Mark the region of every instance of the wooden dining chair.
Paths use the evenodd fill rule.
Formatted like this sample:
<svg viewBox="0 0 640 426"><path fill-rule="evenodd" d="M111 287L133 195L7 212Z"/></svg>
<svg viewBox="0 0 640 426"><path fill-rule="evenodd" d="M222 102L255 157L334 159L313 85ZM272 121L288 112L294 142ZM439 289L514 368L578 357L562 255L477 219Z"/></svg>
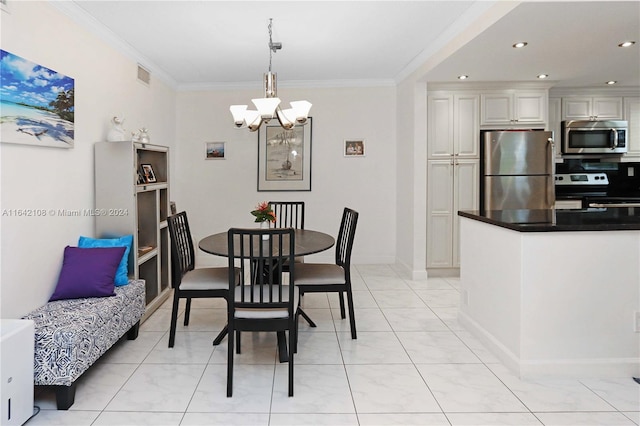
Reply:
<svg viewBox="0 0 640 426"><path fill-rule="evenodd" d="M340 304L341 318L346 319L344 297L346 292L349 314L350 325L352 340L357 338L352 291L350 267L352 250L359 213L349 208L344 208L340 227L336 243L335 258L335 264L315 263L308 263L296 264L296 271L293 280L302 297L305 293L326 292L334 292L338 293ZM303 316L312 327L316 326L301 308L298 313Z"/></svg>
<svg viewBox="0 0 640 426"><path fill-rule="evenodd" d="M295 229L304 229L305 219L305 203L301 201L269 201L268 203L271 207L276 217L275 227L283 228L286 227L291 227ZM297 263L304 263L304 257L299 256L293 260ZM286 272L290 271L287 262L284 266Z"/></svg>
<svg viewBox="0 0 640 426"><path fill-rule="evenodd" d="M276 219L275 227L283 228L287 227L291 227L295 229L304 229L305 211L305 203L301 201L269 201L268 203L274 212Z"/></svg>
<svg viewBox="0 0 640 426"><path fill-rule="evenodd" d="M234 352L241 353L240 336L242 331L275 331L283 334L288 330L289 344L279 345L279 351L287 350L289 367L288 395L293 397L293 383L294 351L297 341L297 311L299 304L299 290L292 284L285 284L283 274L283 265L286 260L290 262L290 276L294 278L296 266L293 261L295 249L295 234L293 228L253 229L231 228L228 232L229 272L236 266L240 269L239 285L235 286L235 276L231 271L228 277L228 351L227 396L231 398L233 391L233 378Z"/></svg>
<svg viewBox="0 0 640 426"><path fill-rule="evenodd" d="M195 268L195 256L193 243L186 212L183 211L167 218L170 239L171 253L171 284L174 292L168 348L174 347L178 312L180 299L186 299L186 307L184 317L184 325L188 327L191 307L192 298L228 298L229 272L228 267L219 267ZM226 325L216 338L213 344L219 344L226 334L227 329ZM239 274L239 270L232 270L232 275L236 276L236 281Z"/></svg>

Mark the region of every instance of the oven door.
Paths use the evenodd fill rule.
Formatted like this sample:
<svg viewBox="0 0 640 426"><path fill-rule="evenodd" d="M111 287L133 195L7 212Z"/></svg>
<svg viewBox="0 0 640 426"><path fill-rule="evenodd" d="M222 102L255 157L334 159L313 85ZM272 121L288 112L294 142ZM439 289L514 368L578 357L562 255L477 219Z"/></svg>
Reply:
<svg viewBox="0 0 640 426"><path fill-rule="evenodd" d="M640 198L618 197L587 197L585 200L586 207L592 208L625 207L640 207Z"/></svg>

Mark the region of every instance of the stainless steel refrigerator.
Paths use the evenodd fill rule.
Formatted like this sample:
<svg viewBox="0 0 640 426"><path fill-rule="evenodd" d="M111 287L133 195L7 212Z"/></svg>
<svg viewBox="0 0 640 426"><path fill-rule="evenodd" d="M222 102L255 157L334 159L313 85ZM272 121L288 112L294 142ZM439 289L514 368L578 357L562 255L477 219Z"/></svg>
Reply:
<svg viewBox="0 0 640 426"><path fill-rule="evenodd" d="M480 210L541 209L552 209L555 203L554 160L554 152L553 133L548 131L518 130L506 131L485 131L481 133Z"/></svg>

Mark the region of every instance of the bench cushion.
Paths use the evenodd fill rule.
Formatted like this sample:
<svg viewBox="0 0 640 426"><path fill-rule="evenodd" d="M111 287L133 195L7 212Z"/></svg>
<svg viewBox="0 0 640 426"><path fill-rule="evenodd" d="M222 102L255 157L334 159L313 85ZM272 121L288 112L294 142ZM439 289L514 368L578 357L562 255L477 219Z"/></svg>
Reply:
<svg viewBox="0 0 640 426"><path fill-rule="evenodd" d="M145 310L145 280L131 280L128 285L115 288L115 296L107 297L51 301L22 318L34 320L35 326L34 385L58 385L69 386L132 327L141 319Z"/></svg>

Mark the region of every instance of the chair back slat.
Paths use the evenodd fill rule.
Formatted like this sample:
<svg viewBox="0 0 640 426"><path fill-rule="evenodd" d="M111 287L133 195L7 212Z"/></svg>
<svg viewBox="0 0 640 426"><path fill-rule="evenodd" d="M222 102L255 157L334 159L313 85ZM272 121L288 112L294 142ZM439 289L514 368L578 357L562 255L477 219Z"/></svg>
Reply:
<svg viewBox="0 0 640 426"><path fill-rule="evenodd" d="M279 228L284 228L291 227L295 229L304 229L305 203L301 201L269 201L268 203L273 210L276 217L276 221L275 226Z"/></svg>
<svg viewBox="0 0 640 426"><path fill-rule="evenodd" d="M349 270L351 255L359 213L349 208L344 208L341 224L336 243L336 250L335 254L336 264L343 267L347 272Z"/></svg>
<svg viewBox="0 0 640 426"><path fill-rule="evenodd" d="M186 212L184 211L167 217L167 221L170 237L171 255L172 287L175 288L179 287L183 276L189 271L193 270L195 266L195 256L192 238Z"/></svg>
<svg viewBox="0 0 640 426"><path fill-rule="evenodd" d="M230 303L231 309L240 308L292 308L290 301L293 300L293 286L288 286L288 293L284 293L284 271L283 265L286 261L293 262L295 251L295 232L293 228L250 229L232 228L228 231L228 247L230 268L236 267L240 268L240 289L236 298L236 286L230 281L230 291L234 295L229 299L234 301Z"/></svg>

